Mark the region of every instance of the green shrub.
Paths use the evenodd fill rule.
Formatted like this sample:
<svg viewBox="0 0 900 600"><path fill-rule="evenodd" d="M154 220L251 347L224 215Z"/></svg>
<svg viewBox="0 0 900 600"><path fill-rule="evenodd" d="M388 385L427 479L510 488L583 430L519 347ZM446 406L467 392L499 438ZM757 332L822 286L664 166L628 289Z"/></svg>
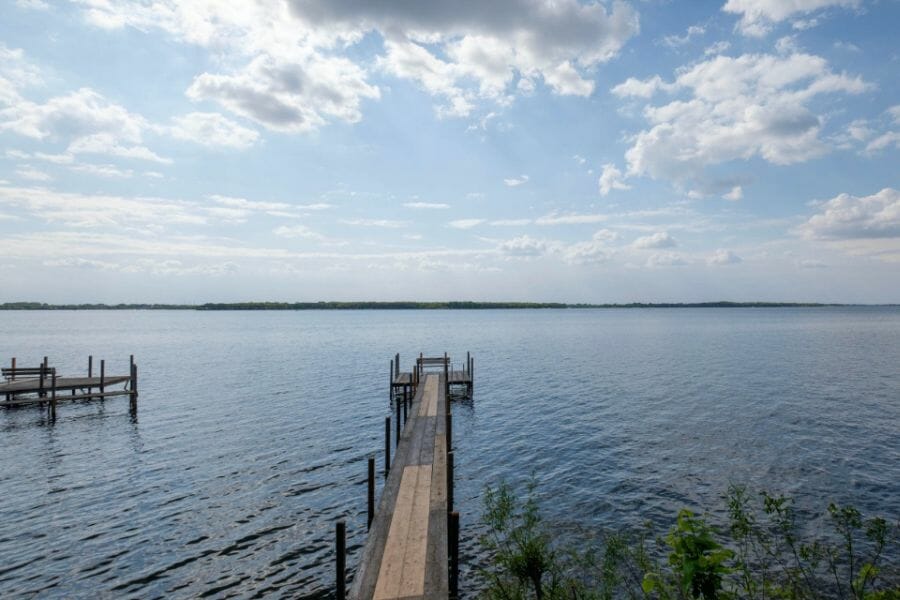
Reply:
<svg viewBox="0 0 900 600"><path fill-rule="evenodd" d="M487 583L482 597L499 600L526 600L641 598L668 600L770 599L807 600L830 598L845 600L900 600L900 576L896 564L884 564L886 555L897 561L898 526L878 517L866 519L853 506L828 505L827 516L831 529L813 540L801 537L793 500L763 492L757 509L745 487L731 486L726 496L728 524L720 530L710 525L706 519L685 508L678 512L674 526L663 536L654 536L651 527L643 531L610 534L593 548L576 547L554 536L539 514L533 480L528 486L525 499L520 501L506 483L486 490L483 545L493 560L480 570Z"/></svg>

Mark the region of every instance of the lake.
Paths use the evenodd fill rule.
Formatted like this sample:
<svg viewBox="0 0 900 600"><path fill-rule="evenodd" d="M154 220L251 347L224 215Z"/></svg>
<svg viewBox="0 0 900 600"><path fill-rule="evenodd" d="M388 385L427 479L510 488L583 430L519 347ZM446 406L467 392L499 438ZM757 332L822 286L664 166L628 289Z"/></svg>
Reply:
<svg viewBox="0 0 900 600"><path fill-rule="evenodd" d="M130 418L127 398L60 406L55 424L39 408L0 409L0 597L329 597L333 583L333 531L335 520L348 520L349 566L354 567L365 539L366 457L376 454L380 469L384 416L388 415L388 360L399 351L405 371L419 352L462 359L469 350L476 358L474 398L454 405L457 504L462 521L462 592L473 595L472 572L481 556L477 540L483 489L504 480L521 489L533 473L544 514L561 531L623 529L651 520L668 527L679 507L716 507L730 482L792 494L804 508L821 512L829 501L847 501L896 521L900 516L900 308L827 306L823 308L244 312L144 311L0 311L0 362L16 356L20 366L35 366L46 353L62 375L85 372L88 354L107 360L107 373L127 373L129 353L141 367L138 418Z"/></svg>

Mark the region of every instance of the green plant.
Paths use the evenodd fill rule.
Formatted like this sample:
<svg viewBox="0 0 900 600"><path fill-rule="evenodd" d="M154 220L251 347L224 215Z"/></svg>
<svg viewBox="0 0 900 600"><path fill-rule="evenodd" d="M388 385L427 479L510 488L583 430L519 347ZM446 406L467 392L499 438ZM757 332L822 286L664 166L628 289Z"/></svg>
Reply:
<svg viewBox="0 0 900 600"><path fill-rule="evenodd" d="M674 600L729 600L733 598L756 600L812 600L822 598L846 600L900 600L900 576L896 564L883 564L886 556L896 560L899 525L891 525L882 518L865 519L854 507L829 504L827 512L829 531L821 531L814 539L802 534L792 498L761 492L758 507L744 486L731 486L726 496L728 526L720 531L686 508L679 511L674 526L661 538L653 536L650 526L641 531L609 534L593 545L582 540L577 545L554 536L540 517L533 480L523 501L518 500L508 484L486 489L483 544L494 559L480 571L488 584L481 595L496 600L557 599L611 600L615 598Z"/></svg>

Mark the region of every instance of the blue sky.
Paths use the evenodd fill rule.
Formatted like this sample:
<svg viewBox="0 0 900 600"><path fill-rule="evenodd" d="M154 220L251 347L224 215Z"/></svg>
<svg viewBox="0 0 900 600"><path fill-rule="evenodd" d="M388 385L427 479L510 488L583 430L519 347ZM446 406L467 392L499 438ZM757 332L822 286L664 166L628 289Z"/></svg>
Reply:
<svg viewBox="0 0 900 600"><path fill-rule="evenodd" d="M95 302L186 302L264 300L452 299L593 302L741 300L900 302L900 45L898 0L759 0L594 2L518 0L440 2L332 0L191 1L9 0L0 10L0 301Z"/></svg>

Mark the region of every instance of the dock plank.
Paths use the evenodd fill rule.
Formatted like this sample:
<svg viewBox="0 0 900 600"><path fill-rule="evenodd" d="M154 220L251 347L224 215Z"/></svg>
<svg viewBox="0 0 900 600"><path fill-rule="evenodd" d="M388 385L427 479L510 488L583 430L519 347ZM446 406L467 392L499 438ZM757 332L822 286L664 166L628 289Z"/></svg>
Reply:
<svg viewBox="0 0 900 600"><path fill-rule="evenodd" d="M442 427L444 399L443 375L427 374L417 390L409 420L405 428L363 552L362 561L349 597L361 600L393 600L417 598L448 598L447 557L446 450Z"/></svg>

